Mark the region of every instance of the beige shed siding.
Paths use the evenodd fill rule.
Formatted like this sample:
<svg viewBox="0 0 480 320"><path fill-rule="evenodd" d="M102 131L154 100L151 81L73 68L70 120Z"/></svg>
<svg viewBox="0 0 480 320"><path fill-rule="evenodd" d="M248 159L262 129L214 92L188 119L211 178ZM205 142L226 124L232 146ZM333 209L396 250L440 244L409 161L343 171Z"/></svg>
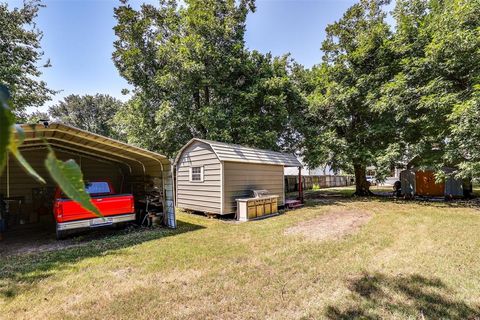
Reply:
<svg viewBox="0 0 480 320"><path fill-rule="evenodd" d="M266 189L272 194L279 195L279 205L283 205L284 201L284 167L281 165L270 165L254 164L234 162L224 162L224 207L223 212L224 214L236 212L236 203L235 199L246 196L245 192L251 189Z"/></svg>
<svg viewBox="0 0 480 320"><path fill-rule="evenodd" d="M194 142L184 150L180 156L177 166L177 183L176 187L177 195L176 201L177 207L185 209L201 211L212 213L221 213L221 164L216 155L208 144L201 142ZM189 182L189 171L191 166L203 166L204 170L204 182Z"/></svg>

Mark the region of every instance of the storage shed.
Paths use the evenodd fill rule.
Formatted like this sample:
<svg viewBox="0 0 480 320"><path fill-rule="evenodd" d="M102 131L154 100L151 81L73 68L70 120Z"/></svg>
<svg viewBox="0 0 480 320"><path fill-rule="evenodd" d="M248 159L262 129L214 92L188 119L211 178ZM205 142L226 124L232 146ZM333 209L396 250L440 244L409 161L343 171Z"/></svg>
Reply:
<svg viewBox="0 0 480 320"><path fill-rule="evenodd" d="M46 185L38 182L25 172L14 157L10 156L5 169L0 178L0 195L7 202L9 210L7 220L9 227L24 229L29 225L44 222L48 224L53 222L52 207L55 184L44 167L44 161L48 152L46 143L53 148L58 158L62 160L74 159L80 165L85 180L108 179L113 185L118 193L133 193L136 200L142 200L149 188L158 192L162 202L166 225L170 227L176 227L174 204L172 169L171 163L168 158L162 155L102 136L60 123L47 123L43 124L29 125L20 125L25 133L25 142L19 147L22 154L32 166L46 181Z"/></svg>
<svg viewBox="0 0 480 320"><path fill-rule="evenodd" d="M459 198L462 197L469 196L472 191L472 185L470 181L459 179L452 177L448 177L445 181L437 182L435 178L435 172L432 170L408 169L400 172L400 179L404 195L408 197L418 196L437 197ZM450 167L443 170L447 173L453 171Z"/></svg>
<svg viewBox="0 0 480 320"><path fill-rule="evenodd" d="M176 170L176 204L179 208L211 214L230 214L236 212L236 199L248 196L250 190L262 189L279 196L278 206L285 205L284 167L301 167L301 164L294 155L266 150L255 149L238 145L193 138L179 152L174 163Z"/></svg>

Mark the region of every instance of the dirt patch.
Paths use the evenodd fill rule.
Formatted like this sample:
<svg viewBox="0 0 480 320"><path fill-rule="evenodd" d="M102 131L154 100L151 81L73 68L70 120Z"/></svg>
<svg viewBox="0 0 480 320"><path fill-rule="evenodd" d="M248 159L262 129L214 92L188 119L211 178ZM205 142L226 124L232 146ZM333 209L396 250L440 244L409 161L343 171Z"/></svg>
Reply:
<svg viewBox="0 0 480 320"><path fill-rule="evenodd" d="M0 244L0 256L18 255L21 254L37 253L49 251L53 251L79 246L80 244L76 243L72 240L58 241L54 239L40 239L38 242L32 243L28 241L17 241L19 242L6 241Z"/></svg>
<svg viewBox="0 0 480 320"><path fill-rule="evenodd" d="M286 229L285 234L299 234L314 240L335 240L354 233L358 231L362 225L366 224L371 219L372 215L367 212L359 210L335 210L312 220L302 222L293 227Z"/></svg>

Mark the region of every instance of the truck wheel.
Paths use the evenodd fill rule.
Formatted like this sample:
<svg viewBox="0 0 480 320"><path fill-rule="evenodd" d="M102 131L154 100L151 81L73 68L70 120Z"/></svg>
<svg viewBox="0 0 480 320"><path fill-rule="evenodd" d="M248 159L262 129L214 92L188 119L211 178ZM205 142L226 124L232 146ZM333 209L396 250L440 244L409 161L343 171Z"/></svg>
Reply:
<svg viewBox="0 0 480 320"><path fill-rule="evenodd" d="M145 210L141 209L136 212L136 221L135 221L138 226L140 226L142 222L144 215L144 211Z"/></svg>
<svg viewBox="0 0 480 320"><path fill-rule="evenodd" d="M113 227L116 230L122 230L126 228L127 223L125 222L118 222L120 223L115 223Z"/></svg>
<svg viewBox="0 0 480 320"><path fill-rule="evenodd" d="M57 226L56 231L56 239L58 240L62 240L66 238L67 232L63 230L59 230Z"/></svg>

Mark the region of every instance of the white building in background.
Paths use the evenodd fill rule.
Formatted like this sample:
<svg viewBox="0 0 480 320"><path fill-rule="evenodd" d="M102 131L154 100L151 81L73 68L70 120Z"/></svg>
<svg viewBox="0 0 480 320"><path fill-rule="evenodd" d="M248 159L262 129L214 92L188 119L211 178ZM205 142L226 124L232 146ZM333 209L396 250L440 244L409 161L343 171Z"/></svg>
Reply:
<svg viewBox="0 0 480 320"><path fill-rule="evenodd" d="M306 165L301 158L300 161L303 166L302 171L302 175L305 176L328 175L342 175L344 172L336 172L329 166L323 166L315 168L311 168ZM405 169L396 167L392 172L390 177L387 178L389 183L390 180L394 182L400 178L400 172ZM298 168L288 167L284 168L284 175L298 175ZM367 169L367 176L375 176L376 167L370 165Z"/></svg>
<svg viewBox="0 0 480 320"><path fill-rule="evenodd" d="M334 172L331 168L331 167L327 165L328 166L313 168L309 168L303 161L303 159L299 159L302 164L302 174L303 176L316 175L332 175L341 174L338 172ZM284 170L284 174L287 175L298 175L298 168L289 167L285 167Z"/></svg>

